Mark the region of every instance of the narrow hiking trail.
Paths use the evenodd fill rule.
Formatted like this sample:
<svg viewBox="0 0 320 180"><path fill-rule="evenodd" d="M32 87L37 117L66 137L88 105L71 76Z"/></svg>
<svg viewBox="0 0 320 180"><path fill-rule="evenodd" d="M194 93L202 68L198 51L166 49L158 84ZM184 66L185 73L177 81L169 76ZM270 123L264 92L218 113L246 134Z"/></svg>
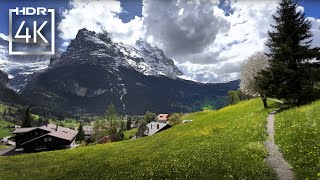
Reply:
<svg viewBox="0 0 320 180"><path fill-rule="evenodd" d="M267 131L268 137L264 144L268 151L268 155L267 160L268 164L273 168L277 175L280 180L293 180L294 178L294 174L292 170L292 168L284 159L282 154L279 150L278 146L275 144L274 137L274 115L277 111L272 111L269 115L267 119Z"/></svg>

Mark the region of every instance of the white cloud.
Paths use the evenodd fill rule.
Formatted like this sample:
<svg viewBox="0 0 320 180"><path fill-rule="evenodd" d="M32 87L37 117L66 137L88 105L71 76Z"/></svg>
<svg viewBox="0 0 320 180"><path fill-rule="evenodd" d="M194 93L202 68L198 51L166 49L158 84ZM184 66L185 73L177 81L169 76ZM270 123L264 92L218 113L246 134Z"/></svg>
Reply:
<svg viewBox="0 0 320 180"><path fill-rule="evenodd" d="M274 24L272 15L276 13L277 0L265 1L231 0L226 0L224 6L230 6L232 13L227 16L223 10L218 7L218 0L213 0L209 1L205 0L192 1L172 0L144 0L143 14L144 18L136 17L128 23L123 23L116 14L120 13L122 9L119 1L113 0L104 1L78 0L71 1L71 9L64 12L63 16L64 18L57 28L63 32L59 36L68 41L75 37L79 29L84 28L98 32L104 27L111 35L114 41L132 44L139 38L144 38L149 42L160 47L171 57L175 59L175 63L184 73L183 77L193 79L204 82L220 82L233 80L238 78L240 66L242 62L257 51L266 51L265 43L267 39L267 33L271 28L270 24ZM312 23L312 31L314 35L313 46L320 46L320 19L308 18ZM298 9L304 11L303 6ZM67 46L68 42L63 44Z"/></svg>
<svg viewBox="0 0 320 180"><path fill-rule="evenodd" d="M308 17L308 20L310 20L312 25L312 26L311 30L314 36L313 35L313 40L311 48L312 47L320 47L320 18L318 19L316 19L312 17Z"/></svg>
<svg viewBox="0 0 320 180"><path fill-rule="evenodd" d="M0 38L1 38L8 41L9 39L9 37L2 33L0 33Z"/></svg>
<svg viewBox="0 0 320 180"><path fill-rule="evenodd" d="M68 41L75 37L79 29L86 28L96 32L100 32L103 27L106 30L111 34L114 41L127 43L130 44L134 43L136 40L143 36L142 18L136 17L128 23L123 23L122 21L116 14L122 12L120 1L112 0L105 1L93 0L74 0L70 2L71 8L63 13L63 18L59 24L58 28L61 32L60 37L65 40Z"/></svg>
<svg viewBox="0 0 320 180"><path fill-rule="evenodd" d="M217 82L233 80L238 78L240 65L244 60L254 53L265 49L265 42L267 38L267 33L273 20L272 15L276 12L277 1L260 2L246 1L225 1L226 5L230 5L233 12L230 16L226 16L223 10L218 8L218 4L213 1L198 1L198 3L192 3L185 1L165 1L155 0L144 3L144 13L145 17L144 22L147 38L151 37L153 43L164 49L167 54L175 59L178 67L182 70L185 75L197 80L205 82ZM182 8L184 9L181 14Z"/></svg>

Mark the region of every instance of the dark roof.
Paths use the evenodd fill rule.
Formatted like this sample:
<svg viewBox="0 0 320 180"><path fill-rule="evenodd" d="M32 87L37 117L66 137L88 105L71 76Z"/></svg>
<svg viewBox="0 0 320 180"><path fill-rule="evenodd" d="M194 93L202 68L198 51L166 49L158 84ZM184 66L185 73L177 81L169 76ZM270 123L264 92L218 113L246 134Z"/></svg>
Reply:
<svg viewBox="0 0 320 180"><path fill-rule="evenodd" d="M63 127L52 124L48 124L40 127L22 128L18 128L16 129L11 133L16 134L17 134L29 132L36 129L41 129L47 131L48 131L48 133L44 135L48 135L53 136L58 138L67 140L71 141L75 138L78 133L78 131ZM33 140L40 138L38 137L34 139ZM44 136L39 136L42 137Z"/></svg>
<svg viewBox="0 0 320 180"><path fill-rule="evenodd" d="M34 127L31 127L29 128L16 128L12 133L14 134L18 134L28 132L38 128Z"/></svg>
<svg viewBox="0 0 320 180"><path fill-rule="evenodd" d="M44 130L51 131L48 135L49 135L63 139L69 140L69 141L73 140L78 133L78 131L63 127L60 126L59 125L57 131L56 128L57 126L52 124L48 124L40 127L39 128Z"/></svg>

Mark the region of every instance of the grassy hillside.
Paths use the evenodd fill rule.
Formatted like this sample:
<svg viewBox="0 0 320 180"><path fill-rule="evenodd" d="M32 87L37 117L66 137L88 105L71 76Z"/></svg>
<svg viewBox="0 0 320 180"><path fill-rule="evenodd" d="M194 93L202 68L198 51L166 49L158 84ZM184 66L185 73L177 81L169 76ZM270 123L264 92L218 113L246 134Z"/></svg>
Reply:
<svg viewBox="0 0 320 180"><path fill-rule="evenodd" d="M10 123L2 120L1 119L0 117L0 138L8 136L12 135L11 134L10 128L9 130L7 127L7 126L11 126L14 125Z"/></svg>
<svg viewBox="0 0 320 180"><path fill-rule="evenodd" d="M117 179L212 179L258 179L275 179L275 175L267 165L264 159L267 153L262 143L266 137L265 132L265 125L268 112L263 109L260 99L248 101L216 111L208 111L191 114L183 118L193 120L193 122L175 126L154 136L120 142L116 143L83 147L67 150L20 155L12 157L0 157L0 170L1 178L6 179L22 179L29 178L50 179L56 179L60 178L67 179Z"/></svg>
<svg viewBox="0 0 320 180"><path fill-rule="evenodd" d="M294 170L299 179L320 179L320 100L312 104L284 111L276 115L275 133L276 142L284 154L285 158L294 168Z"/></svg>
<svg viewBox="0 0 320 180"><path fill-rule="evenodd" d="M125 131L124 133L126 141L127 139L131 139L129 138L135 136L135 135L137 131L137 128L133 128L133 129Z"/></svg>
<svg viewBox="0 0 320 180"><path fill-rule="evenodd" d="M6 108L10 107L6 105L1 103L0 101L0 114L2 114Z"/></svg>

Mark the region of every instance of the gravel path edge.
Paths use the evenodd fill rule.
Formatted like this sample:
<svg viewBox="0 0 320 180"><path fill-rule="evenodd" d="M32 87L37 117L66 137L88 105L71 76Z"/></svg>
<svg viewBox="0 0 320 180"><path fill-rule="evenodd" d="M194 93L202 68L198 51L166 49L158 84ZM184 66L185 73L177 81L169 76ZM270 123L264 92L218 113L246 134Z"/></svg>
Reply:
<svg viewBox="0 0 320 180"><path fill-rule="evenodd" d="M293 169L288 162L285 161L282 154L279 150L278 146L275 144L274 137L274 132L275 134L274 127L274 123L275 119L274 116L276 112L277 111L272 111L267 118L267 124L266 129L267 127L267 133L268 137L266 141L265 139L264 145L268 151L268 157L266 158L267 162L270 166L276 173L279 179L282 180L291 180L295 179L294 177L294 173L292 169Z"/></svg>

